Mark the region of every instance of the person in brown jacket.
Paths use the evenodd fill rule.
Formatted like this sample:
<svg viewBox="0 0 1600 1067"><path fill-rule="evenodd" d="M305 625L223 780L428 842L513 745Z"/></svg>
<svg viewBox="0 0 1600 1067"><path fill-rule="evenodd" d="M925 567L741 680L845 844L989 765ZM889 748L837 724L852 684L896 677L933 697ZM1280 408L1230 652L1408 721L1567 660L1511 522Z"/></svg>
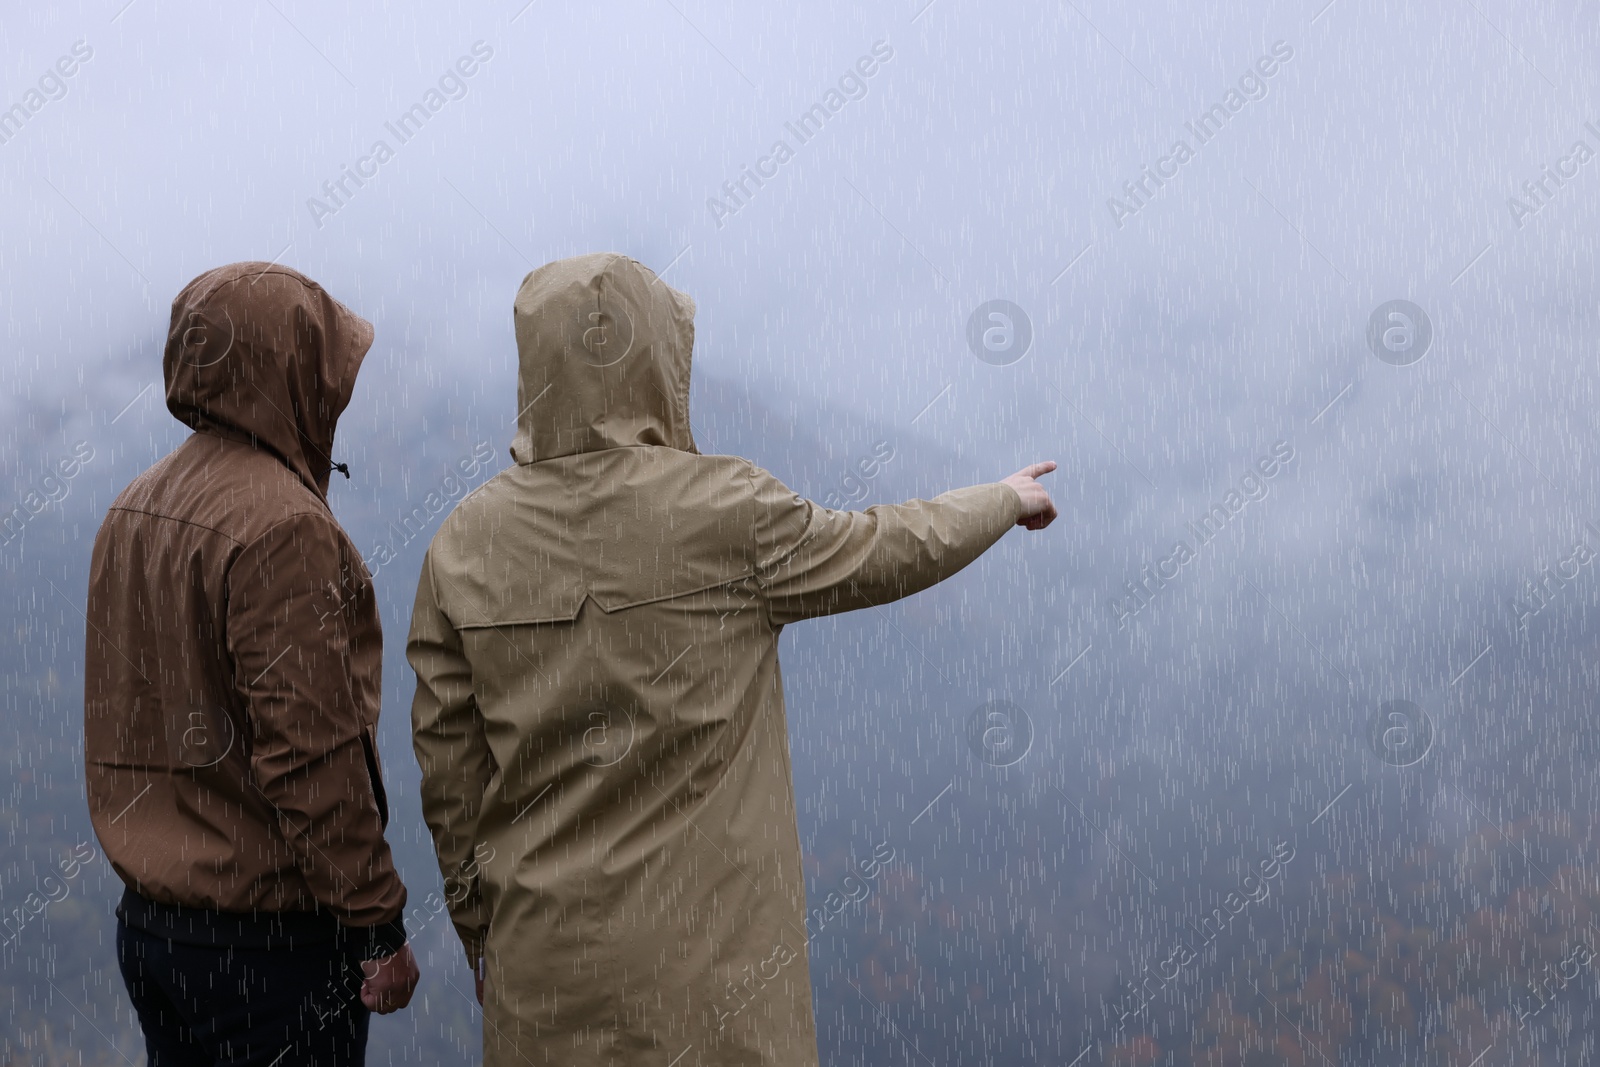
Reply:
<svg viewBox="0 0 1600 1067"><path fill-rule="evenodd" d="M413 707L414 748L422 771L423 806L447 885L453 921L479 978L486 1065L755 1065L815 1067L818 1060L807 960L804 889L777 648L786 623L891 602L958 572L1018 523L1039 530L1057 514L1038 477L1056 466L1038 463L1003 481L864 512L833 511L807 501L746 460L697 452L688 414L694 304L633 259L600 253L552 263L529 273L514 302L520 366L514 464L461 502L440 529L424 559L407 651L418 681Z"/></svg>
<svg viewBox="0 0 1600 1067"><path fill-rule="evenodd" d="M240 263L206 272L174 300L164 359L167 407L194 431L178 448L133 481L113 503L94 542L86 614L85 757L88 800L94 831L126 889L118 910L118 961L145 1034L150 1067L209 1064L360 1064L364 1059L369 1013L405 1007L418 977L401 916L407 898L383 835L388 813L376 748L382 638L370 578L326 501L336 421L348 402L373 329L308 278L281 265Z"/></svg>

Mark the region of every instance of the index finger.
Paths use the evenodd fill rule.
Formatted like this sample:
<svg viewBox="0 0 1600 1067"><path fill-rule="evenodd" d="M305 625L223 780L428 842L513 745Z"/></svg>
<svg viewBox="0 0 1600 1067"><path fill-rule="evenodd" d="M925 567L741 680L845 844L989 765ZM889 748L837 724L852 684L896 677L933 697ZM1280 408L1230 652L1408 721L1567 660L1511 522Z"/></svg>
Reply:
<svg viewBox="0 0 1600 1067"><path fill-rule="evenodd" d="M1026 477L1037 478L1042 475L1050 473L1057 469L1057 463L1053 461L1043 461L1025 466L1019 473Z"/></svg>

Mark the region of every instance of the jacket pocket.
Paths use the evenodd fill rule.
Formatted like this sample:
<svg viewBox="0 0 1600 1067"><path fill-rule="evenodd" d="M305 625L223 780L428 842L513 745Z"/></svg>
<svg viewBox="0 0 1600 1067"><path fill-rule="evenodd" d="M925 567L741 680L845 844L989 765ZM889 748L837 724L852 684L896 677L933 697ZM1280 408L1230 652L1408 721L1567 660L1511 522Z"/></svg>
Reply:
<svg viewBox="0 0 1600 1067"><path fill-rule="evenodd" d="M375 799L379 810L382 828L386 829L389 821L389 809L385 790L376 754L375 741L371 729L362 729L361 740L365 762Z"/></svg>

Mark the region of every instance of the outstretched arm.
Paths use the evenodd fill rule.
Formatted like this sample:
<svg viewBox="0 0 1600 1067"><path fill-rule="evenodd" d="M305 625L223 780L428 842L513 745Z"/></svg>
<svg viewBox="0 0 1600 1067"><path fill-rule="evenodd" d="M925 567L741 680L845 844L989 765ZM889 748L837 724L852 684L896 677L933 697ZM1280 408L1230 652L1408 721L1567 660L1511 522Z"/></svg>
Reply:
<svg viewBox="0 0 1600 1067"><path fill-rule="evenodd" d="M977 558L1015 524L1039 530L1056 518L1055 506L1036 478L1056 468L1052 461L1027 467L1003 481L946 492L932 501L914 500L900 505L875 506L860 512L829 510L804 499L763 470L752 469L757 502L757 579L767 601L773 623L780 624L882 604L920 591L956 573Z"/></svg>

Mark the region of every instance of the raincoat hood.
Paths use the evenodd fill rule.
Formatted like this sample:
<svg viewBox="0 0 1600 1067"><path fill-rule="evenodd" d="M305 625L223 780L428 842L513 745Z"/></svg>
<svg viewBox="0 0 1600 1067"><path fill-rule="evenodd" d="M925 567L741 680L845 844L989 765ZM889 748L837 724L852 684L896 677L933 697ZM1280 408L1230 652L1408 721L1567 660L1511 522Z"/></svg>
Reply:
<svg viewBox="0 0 1600 1067"><path fill-rule="evenodd" d="M569 455L633 446L664 446L688 453L697 453L690 429L688 403L695 304L688 296L671 288L638 261L616 253L595 253L552 262L529 273L515 299L514 324L519 352L518 417L511 455L522 466Z"/></svg>
<svg viewBox="0 0 1600 1067"><path fill-rule="evenodd" d="M373 340L373 327L303 275L285 266L247 261L209 270L191 281L174 300L164 359L167 407L174 416L197 431L251 444L275 454L317 495L326 497L337 420L351 399L357 372Z"/></svg>

